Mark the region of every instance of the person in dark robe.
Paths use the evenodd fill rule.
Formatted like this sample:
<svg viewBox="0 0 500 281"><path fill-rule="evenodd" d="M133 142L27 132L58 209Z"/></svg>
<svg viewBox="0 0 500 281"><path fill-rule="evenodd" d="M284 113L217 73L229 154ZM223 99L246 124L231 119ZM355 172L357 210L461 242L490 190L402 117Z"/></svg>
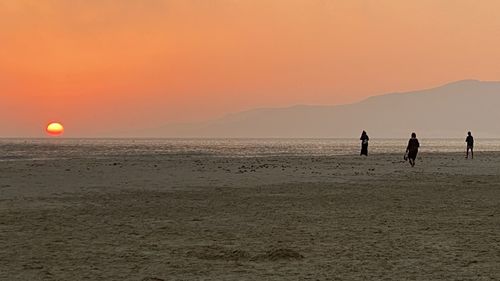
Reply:
<svg viewBox="0 0 500 281"><path fill-rule="evenodd" d="M366 132L366 131L363 130L360 138L361 142L361 151L360 156L364 155L367 156L368 156L368 144L369 138Z"/></svg>
<svg viewBox="0 0 500 281"><path fill-rule="evenodd" d="M470 131L469 131L465 141L467 144L466 159L468 159L469 155L469 149L471 153L471 157L473 160L473 153L474 139Z"/></svg>
<svg viewBox="0 0 500 281"><path fill-rule="evenodd" d="M415 162L418 152L419 147L420 145L418 140L416 137L416 133L412 133L406 150L406 156L409 161L410 165L413 167L415 166Z"/></svg>

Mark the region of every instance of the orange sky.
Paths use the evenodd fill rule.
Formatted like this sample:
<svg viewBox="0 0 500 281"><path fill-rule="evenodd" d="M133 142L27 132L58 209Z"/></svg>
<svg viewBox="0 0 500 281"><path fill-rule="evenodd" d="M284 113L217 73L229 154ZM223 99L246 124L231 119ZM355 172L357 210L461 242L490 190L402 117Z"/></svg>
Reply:
<svg viewBox="0 0 500 281"><path fill-rule="evenodd" d="M56 120L65 123L67 136L102 136L175 122L206 120L219 117L227 113L258 107L287 106L297 104L335 104L353 102L372 95L431 87L461 79L500 80L500 0L422 0L416 1L382 0L214 0L0 0L0 125L3 129L0 136L43 136L43 124Z"/></svg>

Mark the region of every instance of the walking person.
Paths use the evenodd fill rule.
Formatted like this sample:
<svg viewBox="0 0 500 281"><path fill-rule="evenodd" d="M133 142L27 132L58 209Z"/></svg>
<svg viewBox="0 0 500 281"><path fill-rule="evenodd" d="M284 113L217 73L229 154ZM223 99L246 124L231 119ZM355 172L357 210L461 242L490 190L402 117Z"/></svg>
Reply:
<svg viewBox="0 0 500 281"><path fill-rule="evenodd" d="M465 141L467 144L466 159L468 159L469 155L469 149L471 153L471 159L473 159L473 153L474 139L470 131L469 131Z"/></svg>
<svg viewBox="0 0 500 281"><path fill-rule="evenodd" d="M408 159L411 166L413 167L415 166L415 162L418 152L419 147L420 145L418 140L416 137L416 133L413 132L409 141L408 144L405 155L405 160L406 158Z"/></svg>
<svg viewBox="0 0 500 281"><path fill-rule="evenodd" d="M366 131L363 130L360 138L361 142L361 151L360 156L364 155L367 156L368 156L368 144L369 138L366 132Z"/></svg>

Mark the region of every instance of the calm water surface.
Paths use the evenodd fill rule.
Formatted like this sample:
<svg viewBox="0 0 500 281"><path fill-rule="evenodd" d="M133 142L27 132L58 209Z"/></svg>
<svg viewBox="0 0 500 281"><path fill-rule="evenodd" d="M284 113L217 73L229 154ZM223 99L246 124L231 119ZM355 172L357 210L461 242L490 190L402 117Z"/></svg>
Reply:
<svg viewBox="0 0 500 281"><path fill-rule="evenodd" d="M250 157L284 155L313 155L318 156L359 154L360 142L356 139L66 139L0 139L0 161L32 160L43 159L106 157L118 155L145 155L178 154L205 155L239 157ZM422 152L462 152L465 148L464 139L420 139ZM379 153L404 153L408 139L371 139L369 146L370 154ZM475 151L500 151L500 139L483 139L476 140Z"/></svg>

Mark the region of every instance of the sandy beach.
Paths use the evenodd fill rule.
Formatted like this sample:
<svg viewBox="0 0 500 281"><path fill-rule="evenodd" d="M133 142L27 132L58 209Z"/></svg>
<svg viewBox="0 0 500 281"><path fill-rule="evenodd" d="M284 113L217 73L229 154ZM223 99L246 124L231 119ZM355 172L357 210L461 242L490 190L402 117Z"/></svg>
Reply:
<svg viewBox="0 0 500 281"><path fill-rule="evenodd" d="M476 160L465 160L462 154L421 153L415 168L410 168L400 154L378 154L363 158L356 156L309 156L229 157L189 154L144 155L0 162L0 280L301 280L500 280L500 153L476 153Z"/></svg>

